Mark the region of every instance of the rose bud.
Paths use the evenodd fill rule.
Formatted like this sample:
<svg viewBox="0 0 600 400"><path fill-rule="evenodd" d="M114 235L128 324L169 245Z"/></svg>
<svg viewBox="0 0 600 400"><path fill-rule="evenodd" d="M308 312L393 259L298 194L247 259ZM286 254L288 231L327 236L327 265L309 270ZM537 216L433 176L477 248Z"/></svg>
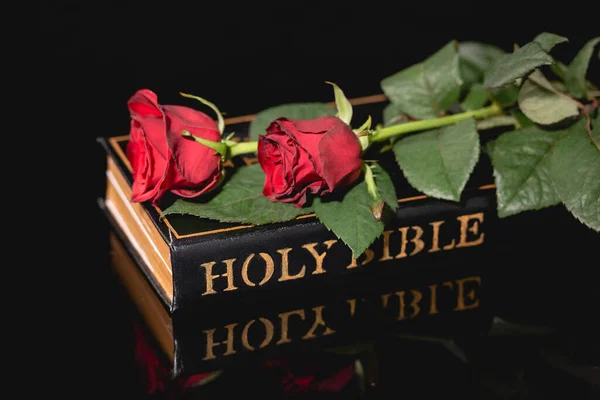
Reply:
<svg viewBox="0 0 600 400"><path fill-rule="evenodd" d="M262 193L272 201L293 203L296 207L303 207L307 200L307 192L317 195L322 195L351 184L360 176L361 166L361 145L356 135L348 125L336 117L327 116L309 120L296 120L284 118L277 119L270 124L265 135L259 137L258 146L258 160L265 174L265 184Z"/></svg>
<svg viewBox="0 0 600 400"><path fill-rule="evenodd" d="M168 191L185 198L196 197L217 187L221 180L221 157L214 150L199 144L182 136L182 131L186 130L195 136L215 142L221 142L220 133L214 120L206 114L184 106L168 105L159 105L156 94L146 88L135 93L127 103L131 118L130 127L130 136L126 151L127 157L131 163L133 179L131 202L151 201L155 204Z"/></svg>

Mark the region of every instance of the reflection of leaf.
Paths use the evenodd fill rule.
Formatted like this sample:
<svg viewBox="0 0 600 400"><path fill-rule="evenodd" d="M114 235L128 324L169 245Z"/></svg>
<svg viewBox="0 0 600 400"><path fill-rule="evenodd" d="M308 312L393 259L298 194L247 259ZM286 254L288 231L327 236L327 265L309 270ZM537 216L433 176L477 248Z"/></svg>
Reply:
<svg viewBox="0 0 600 400"><path fill-rule="evenodd" d="M498 213L500 217L505 217L528 210L536 210L557 204L559 199L553 188L549 173L549 155L560 136L562 131L545 131L535 126L527 128L504 133L496 140L491 148L491 157L497 191L497 201Z"/></svg>
<svg viewBox="0 0 600 400"><path fill-rule="evenodd" d="M566 72L565 77L565 82L571 94L577 98L583 98L586 94L586 82L585 78L594 47L600 42L600 37L598 37L588 41L573 59Z"/></svg>
<svg viewBox="0 0 600 400"><path fill-rule="evenodd" d="M164 211L163 215L174 214L189 214L199 217L211 219L223 222L248 223L257 225L291 220L300 215L312 212L309 208L300 209L288 203L282 203L272 202L262 194L265 177L259 164L249 166L240 167L224 185L216 196L204 203L199 203L188 200L180 199Z"/></svg>
<svg viewBox="0 0 600 400"><path fill-rule="evenodd" d="M397 104L403 112L415 118L422 119L436 118L458 101L462 81L459 74L457 47L456 42L449 42L448 44L424 61L399 72L382 80L381 85L382 89L392 103Z"/></svg>
<svg viewBox="0 0 600 400"><path fill-rule="evenodd" d="M577 105L573 100L565 96L558 94L552 85L543 75L539 70L535 70L524 82L520 91L518 101L520 109L528 118L537 123L545 125L553 124L570 117L577 116L579 112Z"/></svg>
<svg viewBox="0 0 600 400"><path fill-rule="evenodd" d="M551 56L547 54L537 42L531 42L511 53L499 57L486 73L484 83L484 87L489 88L498 87L513 82L517 79L522 77L534 69L544 65L548 65L552 64L553 60Z"/></svg>
<svg viewBox="0 0 600 400"><path fill-rule="evenodd" d="M336 114L336 109L325 103L292 103L269 108L257 113L255 119L250 123L249 130L249 137L251 141L256 141L260 135L264 135L267 128L272 121L278 118L283 117L300 120L317 118L324 116L331 116Z"/></svg>
<svg viewBox="0 0 600 400"><path fill-rule="evenodd" d="M569 128L568 133L556 146L550 160L550 172L554 188L567 209L580 221L596 231L600 231L600 153L590 138L585 128L585 119ZM594 121L592 134L596 142L600 144L600 115Z"/></svg>
<svg viewBox="0 0 600 400"><path fill-rule="evenodd" d="M409 183L418 190L432 197L449 200L459 201L463 189L479 157L480 151L479 138L473 119L468 119L446 127L419 133L400 139L394 146L394 152L398 163Z"/></svg>

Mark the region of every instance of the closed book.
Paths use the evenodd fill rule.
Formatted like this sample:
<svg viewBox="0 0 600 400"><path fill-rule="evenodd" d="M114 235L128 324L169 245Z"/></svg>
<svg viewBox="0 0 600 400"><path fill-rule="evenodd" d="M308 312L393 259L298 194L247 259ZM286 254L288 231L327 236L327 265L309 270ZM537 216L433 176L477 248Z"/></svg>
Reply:
<svg viewBox="0 0 600 400"><path fill-rule="evenodd" d="M298 296L282 301L278 298L268 304L249 301L250 307L242 307L238 304L189 316L187 320L176 320L142 269L142 260L127 241L125 236L111 220L113 227L109 233L111 264L150 336L163 364L168 367L173 379L186 379L196 374L231 368L249 368L264 361L304 355L318 359L323 353L344 354L380 340L401 335L429 337L435 340L479 335L489 330L492 319L488 309L481 304L485 301L485 291L481 288L482 278L475 267L461 269L460 273L442 273L433 277L406 275L407 282L401 280L388 285L382 285L380 291L372 290L362 296L351 297L344 292L303 298ZM176 321L178 329L173 330Z"/></svg>
<svg viewBox="0 0 600 400"><path fill-rule="evenodd" d="M106 196L100 202L110 220L139 261L138 265L172 322L175 372L208 370L234 359L276 349L337 345L346 331L369 334L370 327L390 324L401 329L452 334L485 323L487 315L481 308L482 270L489 245L493 240L496 221L495 194L488 161L481 158L459 202L434 199L415 192L406 181L391 155L380 160L395 184L399 208L381 236L359 257L354 258L350 249L313 215L304 215L288 222L256 226L227 223L185 215L160 216L170 199L158 205L131 202L131 168L125 153L128 135L99 139L107 151ZM357 118L380 115L386 102L380 95L352 100ZM247 131L251 115L225 121L242 138ZM252 163L252 158L241 157L235 162Z"/></svg>

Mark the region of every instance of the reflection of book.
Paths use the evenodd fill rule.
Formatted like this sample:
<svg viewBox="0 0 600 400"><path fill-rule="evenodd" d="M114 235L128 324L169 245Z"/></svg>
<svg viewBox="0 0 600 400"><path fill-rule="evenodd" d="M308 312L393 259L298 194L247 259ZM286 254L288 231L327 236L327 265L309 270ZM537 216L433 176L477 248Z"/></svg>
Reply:
<svg viewBox="0 0 600 400"><path fill-rule="evenodd" d="M290 222L260 226L226 224L194 217L173 215L160 219L161 207L129 202L131 187L130 167L124 151L128 136L102 139L108 154L106 198L101 202L118 231L122 233L132 252L138 255L140 267L158 294L165 311L173 321L175 336L175 369L203 369L206 361L226 359L237 355L282 348L291 343L296 347L306 345L319 336L324 344L339 341L340 336L329 332L340 332L360 315L371 320L387 313L404 322L403 327L452 326L448 321L478 314L481 258L494 233L495 207L493 186L472 179L460 202L440 201L410 192L399 170L386 167L396 184L400 206L396 216L376 242L359 259L354 259L349 248L342 243L313 216L305 216ZM380 112L382 103L355 107L363 112ZM336 315L339 326L330 326L320 321L330 319ZM242 122L235 126L236 133L243 134L248 123ZM205 347L212 339L212 348Z"/></svg>

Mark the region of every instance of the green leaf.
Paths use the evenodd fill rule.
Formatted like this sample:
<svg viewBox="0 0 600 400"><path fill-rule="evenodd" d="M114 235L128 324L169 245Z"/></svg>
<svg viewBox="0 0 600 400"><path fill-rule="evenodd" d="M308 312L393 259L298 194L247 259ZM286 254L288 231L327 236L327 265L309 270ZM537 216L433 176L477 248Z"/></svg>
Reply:
<svg viewBox="0 0 600 400"><path fill-rule="evenodd" d="M564 64L559 61L554 60L556 61L550 66L551 71L559 78L563 80L564 80L568 69L568 67Z"/></svg>
<svg viewBox="0 0 600 400"><path fill-rule="evenodd" d="M518 124L518 128L526 128L530 126L534 126L536 124L528 118L522 111L517 108L514 108L510 110L511 115L517 120Z"/></svg>
<svg viewBox="0 0 600 400"><path fill-rule="evenodd" d="M483 147L484 153L485 153L490 157L493 152L495 141L493 140L489 140Z"/></svg>
<svg viewBox="0 0 600 400"><path fill-rule="evenodd" d="M568 92L568 88L566 86L562 81L551 81L550 83L554 90L564 93Z"/></svg>
<svg viewBox="0 0 600 400"><path fill-rule="evenodd" d="M568 42L568 38L554 34L553 33L543 32L535 37L534 40L536 42L541 46L544 51L550 52L553 47L560 43Z"/></svg>
<svg viewBox="0 0 600 400"><path fill-rule="evenodd" d="M568 128L568 134L558 142L550 158L550 175L556 192L567 209L581 222L596 231L600 231L600 150L596 148L585 128L585 121L583 120ZM592 135L598 145L600 143L600 116L594 120Z"/></svg>
<svg viewBox="0 0 600 400"><path fill-rule="evenodd" d="M300 215L309 213L311 210L307 208L300 209L288 203L282 203L272 202L262 194L265 176L258 163L253 165L238 168L217 194L205 203L201 203L182 199L177 200L163 212L163 215L174 214L188 214L200 217L226 222L245 223L258 225L291 220Z"/></svg>
<svg viewBox="0 0 600 400"><path fill-rule="evenodd" d="M388 173L380 166L374 163L371 167L379 193L381 197L390 208L395 212L398 208L398 200L394 184Z"/></svg>
<svg viewBox="0 0 600 400"><path fill-rule="evenodd" d="M493 99L497 101L502 107L509 107L513 105L517 102L520 89L518 85L514 84L510 84L498 88L494 88L491 90Z"/></svg>
<svg viewBox="0 0 600 400"><path fill-rule="evenodd" d="M391 103L384 108L383 113L383 120L384 126L391 126L399 124L405 123L409 120L406 115L403 111L400 105Z"/></svg>
<svg viewBox="0 0 600 400"><path fill-rule="evenodd" d="M334 90L335 101L338 112L337 117L348 125L350 125L352 118L353 111L351 103L349 102L344 93L335 83L329 82L325 82L333 86Z"/></svg>
<svg viewBox="0 0 600 400"><path fill-rule="evenodd" d="M519 123L513 116L505 115L500 115L477 121L476 126L477 130L481 130L492 129L497 127L508 126L515 126Z"/></svg>
<svg viewBox="0 0 600 400"><path fill-rule="evenodd" d="M527 128L503 133L494 143L491 158L494 170L497 198L498 215L502 218L528 210L537 210L557 204L559 199L553 188L549 172L549 155L563 131L545 131L535 126Z"/></svg>
<svg viewBox="0 0 600 400"><path fill-rule="evenodd" d="M458 100L462 83L459 70L459 62L456 41L451 41L441 49L424 61L399 72L382 80L381 85L382 89L392 103L398 104L404 113L419 119L429 119L439 117Z"/></svg>
<svg viewBox="0 0 600 400"><path fill-rule="evenodd" d="M588 67L594 48L600 41L600 37L596 37L596 38L589 40L577 54L568 67L565 77L565 82L571 94L577 98L582 98L586 96L586 76Z"/></svg>
<svg viewBox="0 0 600 400"><path fill-rule="evenodd" d="M325 116L331 116L336 114L336 109L325 103L290 103L269 108L257 113L255 119L250 123L249 130L249 137L251 141L256 141L260 135L264 135L267 128L271 122L278 118L283 117L302 120L307 119L312 119Z"/></svg>
<svg viewBox="0 0 600 400"><path fill-rule="evenodd" d="M520 110L530 119L538 124L547 125L556 123L567 118L579 115L579 111L575 102L568 97L558 94L552 85L543 75L539 70L535 70L523 83L519 95L518 101Z"/></svg>
<svg viewBox="0 0 600 400"><path fill-rule="evenodd" d="M517 79L522 77L534 69L543 65L550 65L553 61L552 57L546 53L539 43L535 42L531 42L511 53L499 57L485 74L484 85L487 88L499 87L509 83L513 82Z"/></svg>
<svg viewBox="0 0 600 400"><path fill-rule="evenodd" d="M319 220L352 250L354 257L358 257L382 234L384 227L384 220L378 221L374 218L371 209L373 199L369 192L365 181L361 180L343 195L341 201L330 196L320 197L315 197L313 203L315 214ZM384 201L391 207L397 202L391 179L387 173L381 168L374 168L375 182Z"/></svg>
<svg viewBox="0 0 600 400"><path fill-rule="evenodd" d="M479 157L480 151L479 139L473 119L468 119L449 126L412 135L398 141L394 146L394 151L396 159L409 183L418 190L430 196L443 199L459 201L463 189Z"/></svg>
<svg viewBox="0 0 600 400"><path fill-rule="evenodd" d="M477 42L460 42L458 51L459 55L459 60L460 75L465 85L470 86L475 83L481 83L487 70L497 58L505 54L505 51L495 46Z"/></svg>
<svg viewBox="0 0 600 400"><path fill-rule="evenodd" d="M488 92L484 89L482 84L478 83L474 83L470 88L467 95L461 104L461 108L466 111L475 110L480 108L484 106L488 100Z"/></svg>

